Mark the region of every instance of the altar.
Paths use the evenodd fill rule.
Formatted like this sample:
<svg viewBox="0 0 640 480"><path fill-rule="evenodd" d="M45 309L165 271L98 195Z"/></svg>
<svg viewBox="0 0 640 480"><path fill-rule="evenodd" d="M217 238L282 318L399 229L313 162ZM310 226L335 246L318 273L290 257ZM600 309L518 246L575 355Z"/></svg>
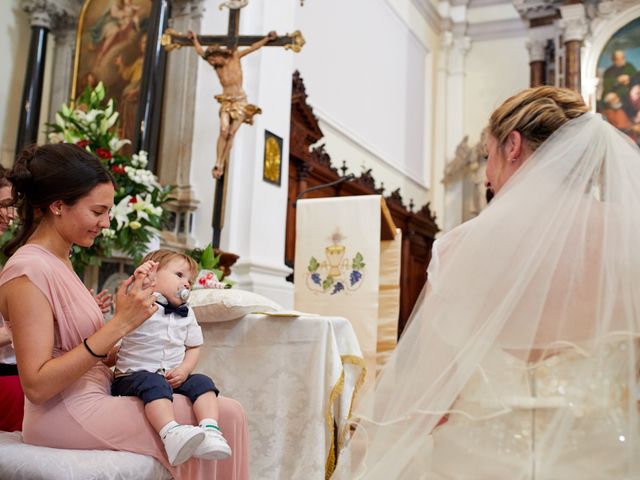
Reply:
<svg viewBox="0 0 640 480"><path fill-rule="evenodd" d="M322 479L334 469L337 447L342 445L346 432L346 423L354 397L364 377L364 364L361 351L350 323L342 317L313 316L285 317L250 314L234 321L211 323L205 318L199 318L205 339L198 370L212 377L223 394L239 401L243 406L248 420L250 461L250 477L263 480L274 479Z"/></svg>

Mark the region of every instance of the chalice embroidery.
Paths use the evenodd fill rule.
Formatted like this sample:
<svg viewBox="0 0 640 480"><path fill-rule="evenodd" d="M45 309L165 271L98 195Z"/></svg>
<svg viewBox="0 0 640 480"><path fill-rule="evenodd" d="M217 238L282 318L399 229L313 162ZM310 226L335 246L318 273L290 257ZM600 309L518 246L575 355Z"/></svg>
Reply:
<svg viewBox="0 0 640 480"><path fill-rule="evenodd" d="M329 238L330 244L324 248L324 260L319 261L315 256L310 257L306 274L306 284L308 289L314 292L331 295L344 294L355 291L360 288L364 280L365 266L364 258L360 252L356 252L352 258L347 257L347 248L343 243L346 238L337 228Z"/></svg>

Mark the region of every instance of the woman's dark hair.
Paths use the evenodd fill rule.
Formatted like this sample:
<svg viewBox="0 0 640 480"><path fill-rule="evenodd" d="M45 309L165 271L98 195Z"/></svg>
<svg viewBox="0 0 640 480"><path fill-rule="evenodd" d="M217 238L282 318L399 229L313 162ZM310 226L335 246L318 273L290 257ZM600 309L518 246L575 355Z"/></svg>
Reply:
<svg viewBox="0 0 640 480"><path fill-rule="evenodd" d="M54 144L39 146L35 145L27 148L21 152L7 178L13 186L13 201L17 208L20 221L20 226L14 237L4 248L5 255L10 256L25 242L35 229L37 212L44 214L51 203L61 200L68 205L72 205L99 184L108 183L115 184L113 178L109 172L96 157L81 147L71 144Z"/></svg>

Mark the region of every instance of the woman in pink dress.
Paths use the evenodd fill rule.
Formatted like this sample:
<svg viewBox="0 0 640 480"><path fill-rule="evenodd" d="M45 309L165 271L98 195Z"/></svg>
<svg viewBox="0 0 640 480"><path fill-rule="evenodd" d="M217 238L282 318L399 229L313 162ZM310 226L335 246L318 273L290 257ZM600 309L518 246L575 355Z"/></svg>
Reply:
<svg viewBox="0 0 640 480"><path fill-rule="evenodd" d="M22 385L26 395L23 438L26 443L57 448L122 450L156 457L177 479L248 479L247 426L242 407L233 400L220 398L221 426L234 453L232 458L217 462L192 459L176 468L169 465L160 439L144 416L142 402L134 397L111 397L112 371L100 360L119 340L142 324L157 308L151 294L154 285L143 288L140 280L128 279L116 296L116 313L108 323L103 325L102 313L91 295L74 272L68 255L73 244L89 248L100 231L110 225L109 212L113 204L114 185L110 175L97 159L83 149L73 145L59 144L38 147L24 151L17 161L10 176L21 221L21 228L6 249L11 256L0 276L0 310L12 332ZM188 399L176 394L174 405L177 421L186 424L196 424Z"/></svg>

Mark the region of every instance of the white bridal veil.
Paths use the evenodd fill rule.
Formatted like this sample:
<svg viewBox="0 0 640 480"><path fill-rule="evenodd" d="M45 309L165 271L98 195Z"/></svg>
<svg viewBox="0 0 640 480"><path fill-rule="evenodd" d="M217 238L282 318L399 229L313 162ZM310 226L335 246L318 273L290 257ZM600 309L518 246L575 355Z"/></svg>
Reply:
<svg viewBox="0 0 640 480"><path fill-rule="evenodd" d="M640 478L640 447L637 394L639 360L640 304L640 150L598 115L585 114L561 127L529 158L478 217L443 236L435 245L426 296L415 308L410 323L388 365L383 370L375 386L364 395L353 414L355 433L341 453L334 479L464 478L433 467L439 460L437 434L461 419L468 423L453 438L458 448L443 450L454 465L473 457L469 478L542 479L579 478ZM470 438L475 424L488 429L522 409L533 421L528 455L510 456L508 448L495 452L487 429L487 445ZM510 476L483 476L483 460L485 464ZM609 465L589 463L603 451ZM536 381L545 374L544 392L536 391ZM477 393L467 402L464 397L469 388ZM584 472L585 476L564 476L568 473Z"/></svg>

